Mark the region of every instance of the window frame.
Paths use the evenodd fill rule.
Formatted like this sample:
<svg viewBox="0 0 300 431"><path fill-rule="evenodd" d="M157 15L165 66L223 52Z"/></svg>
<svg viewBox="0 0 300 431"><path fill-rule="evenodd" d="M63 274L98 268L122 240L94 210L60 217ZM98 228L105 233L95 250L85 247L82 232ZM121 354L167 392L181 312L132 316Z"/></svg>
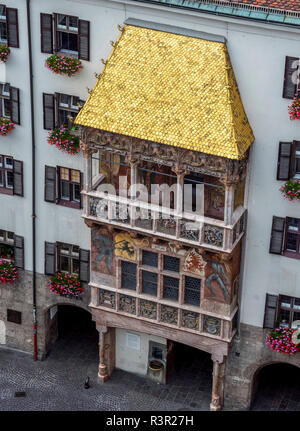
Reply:
<svg viewBox="0 0 300 431"><path fill-rule="evenodd" d="M14 170L13 157L0 154L0 169L2 181L0 183L0 193L6 194L13 195L14 187ZM13 182L12 186L8 186L8 179L7 175L8 173L12 173L12 182ZM11 159L12 161L12 168L8 167L6 163L7 159Z"/></svg>
<svg viewBox="0 0 300 431"><path fill-rule="evenodd" d="M78 275L79 278L80 276L80 247L76 245L67 243L60 242L56 242L57 252L57 263L56 261L57 268L57 272L73 275ZM64 257L68 259L68 269L67 271L62 269L62 265L60 259L62 257ZM73 260L77 260L78 262L78 273L74 268L74 264ZM62 253L62 248L69 248L69 252L67 253ZM77 252L75 256L73 249L76 247L78 250L78 254Z"/></svg>
<svg viewBox="0 0 300 431"><path fill-rule="evenodd" d="M79 56L79 23L80 19L76 16L58 13L54 13L54 23L55 45L56 47L55 52L57 52L62 53L74 57L78 58ZM66 49L62 49L58 46L59 40L59 33L62 33L73 34L77 35L77 51ZM58 19L59 15L67 17L66 18L66 24L65 28L59 28ZM69 26L70 18L74 18L77 19L77 30L70 29L70 24Z"/></svg>
<svg viewBox="0 0 300 431"><path fill-rule="evenodd" d="M1 235L0 237L0 258L5 260L9 260L14 259L14 247L15 245L14 232L10 231L5 231L7 230L0 229L0 233L3 233L3 238ZM2 250L1 252L3 245L6 249L7 248L9 247L13 249L13 253L12 253L9 258L7 252L5 256L2 255ZM9 234L12 234L13 238L9 238Z"/></svg>
<svg viewBox="0 0 300 431"><path fill-rule="evenodd" d="M58 127L64 126L68 128L70 131L73 126L74 121L73 121L68 117L73 116L70 114L74 113L76 114L74 118L75 120L75 118L79 112L80 108L79 110L78 104L80 104L80 99L78 96L66 94L64 93L57 93L55 94L56 102L56 122ZM67 123L61 122L62 111L68 113L67 118L68 118L68 122ZM61 101L62 96L67 97L68 99L68 104L66 105L62 104ZM76 106L72 103L75 97L77 100L77 102Z"/></svg>
<svg viewBox="0 0 300 431"><path fill-rule="evenodd" d="M5 24L6 30L6 39L2 39L0 34L0 43L8 46L8 38L7 23L7 19L6 12L7 8L6 5L2 4L0 4L1 7L2 5L5 9L5 15L0 15L0 23L1 23Z"/></svg>
<svg viewBox="0 0 300 431"><path fill-rule="evenodd" d="M81 191L81 171L72 168L68 168L61 166L57 166L56 175L57 173L58 191L57 204L60 205L69 207L79 209L81 205L81 199L77 200L75 198L75 186L79 185L79 195ZM62 198L62 182L68 183L69 193L69 199ZM72 172L75 172L79 174L79 182L72 181ZM68 180L60 178L62 177L61 170L63 169L68 171Z"/></svg>
<svg viewBox="0 0 300 431"><path fill-rule="evenodd" d="M300 317L300 303L297 309L296 307L295 309L295 303L297 299L300 302L300 298L294 297L292 297L288 295L279 295L278 302L278 304L276 316L276 322L278 322L278 327L287 328L291 328L292 323L296 320L300 320L300 319L294 319L294 314L298 312ZM281 310L290 312L289 313L289 320L287 324L285 325L280 324L279 318L280 319ZM290 298L290 306L283 306L284 297L285 298Z"/></svg>
<svg viewBox="0 0 300 431"><path fill-rule="evenodd" d="M295 258L296 259L300 259L300 219L292 217L286 217L285 220L285 228L283 244L283 250L282 254L287 257ZM288 236L289 232L291 234L297 235L296 242L296 248L298 251L287 250L287 246ZM298 220L298 227L297 234L294 229L289 229L289 224L288 224L290 219L293 219Z"/></svg>

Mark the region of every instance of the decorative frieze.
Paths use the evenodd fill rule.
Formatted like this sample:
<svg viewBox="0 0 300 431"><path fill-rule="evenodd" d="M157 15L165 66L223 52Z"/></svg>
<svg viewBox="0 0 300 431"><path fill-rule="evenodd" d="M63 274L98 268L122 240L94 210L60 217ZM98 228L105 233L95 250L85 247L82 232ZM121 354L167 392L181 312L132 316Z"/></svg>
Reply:
<svg viewBox="0 0 300 431"><path fill-rule="evenodd" d="M99 305L114 309L115 309L115 292L108 291L103 289L99 289Z"/></svg>
<svg viewBox="0 0 300 431"><path fill-rule="evenodd" d="M203 332L210 333L208 334L220 336L221 334L221 319L206 315L203 315Z"/></svg>
<svg viewBox="0 0 300 431"><path fill-rule="evenodd" d="M157 304L154 302L141 299L140 302L140 311L139 309L140 316L146 318L156 320L157 318Z"/></svg>
<svg viewBox="0 0 300 431"><path fill-rule="evenodd" d="M186 310L183 310L182 313L181 326L187 328L197 330L199 329L199 314L197 313Z"/></svg>
<svg viewBox="0 0 300 431"><path fill-rule="evenodd" d="M189 240L198 242L199 240L199 228L196 227L195 223L188 220L183 219L181 220L180 221L180 237Z"/></svg>
<svg viewBox="0 0 300 431"><path fill-rule="evenodd" d="M107 219L108 217L108 201L105 199L90 197L89 201L90 205L90 215L96 217L98 217L102 219Z"/></svg>
<svg viewBox="0 0 300 431"><path fill-rule="evenodd" d="M168 218L163 218L161 213L157 222L157 231L169 235L175 236L176 234L176 219L171 215L168 216Z"/></svg>
<svg viewBox="0 0 300 431"><path fill-rule="evenodd" d="M136 314L136 298L127 295L121 294L119 296L119 310L130 314Z"/></svg>
<svg viewBox="0 0 300 431"><path fill-rule="evenodd" d="M179 324L178 323L178 310L177 308L164 305L161 305L160 317L160 321L163 322L175 325Z"/></svg>
<svg viewBox="0 0 300 431"><path fill-rule="evenodd" d="M224 229L214 226L206 224L204 226L204 237L203 242L207 244L219 247L222 247L223 245Z"/></svg>

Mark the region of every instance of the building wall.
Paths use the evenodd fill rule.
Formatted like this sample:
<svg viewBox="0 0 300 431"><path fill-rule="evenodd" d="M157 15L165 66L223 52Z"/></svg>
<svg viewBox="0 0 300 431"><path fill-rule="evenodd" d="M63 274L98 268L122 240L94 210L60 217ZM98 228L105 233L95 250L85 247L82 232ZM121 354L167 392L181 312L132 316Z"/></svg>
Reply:
<svg viewBox="0 0 300 431"><path fill-rule="evenodd" d="M116 367L125 371L131 372L142 375L146 375L147 371L149 348L149 341L153 341L161 344L166 345L167 341L166 339L152 335L135 331L127 331L123 329L116 329ZM140 339L140 348L133 348L128 345L126 337L128 333L137 335Z"/></svg>

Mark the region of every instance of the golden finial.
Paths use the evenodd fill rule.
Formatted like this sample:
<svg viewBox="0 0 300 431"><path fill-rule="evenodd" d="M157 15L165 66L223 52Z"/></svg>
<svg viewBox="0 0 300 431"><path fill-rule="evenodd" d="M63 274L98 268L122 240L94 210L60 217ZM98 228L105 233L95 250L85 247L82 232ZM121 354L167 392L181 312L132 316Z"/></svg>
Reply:
<svg viewBox="0 0 300 431"><path fill-rule="evenodd" d="M123 31L124 29L125 28L120 25L118 25L118 29L119 31Z"/></svg>
<svg viewBox="0 0 300 431"><path fill-rule="evenodd" d="M93 93L92 92L91 88L90 90L89 87L86 87L89 94Z"/></svg>
<svg viewBox="0 0 300 431"><path fill-rule="evenodd" d="M95 71L94 75L98 80L101 76L101 74L97 74Z"/></svg>
<svg viewBox="0 0 300 431"><path fill-rule="evenodd" d="M106 64L108 62L103 59L101 59L101 61L105 66Z"/></svg>
<svg viewBox="0 0 300 431"><path fill-rule="evenodd" d="M110 41L110 43L114 48L116 46L116 42L112 41Z"/></svg>

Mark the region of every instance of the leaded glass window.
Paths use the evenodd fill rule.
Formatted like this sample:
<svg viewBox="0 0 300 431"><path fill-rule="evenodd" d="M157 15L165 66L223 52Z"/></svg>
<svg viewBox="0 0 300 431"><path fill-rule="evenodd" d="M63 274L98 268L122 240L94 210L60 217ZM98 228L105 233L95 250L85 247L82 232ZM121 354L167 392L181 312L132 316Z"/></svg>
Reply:
<svg viewBox="0 0 300 431"><path fill-rule="evenodd" d="M121 264L121 273L122 271L121 280L121 287L124 288L132 290L136 290L136 265L137 264L124 261L122 261Z"/></svg>
<svg viewBox="0 0 300 431"><path fill-rule="evenodd" d="M184 302L187 304L199 306L200 304L200 294L201 280L193 277L189 277L187 275L185 278L185 289Z"/></svg>

